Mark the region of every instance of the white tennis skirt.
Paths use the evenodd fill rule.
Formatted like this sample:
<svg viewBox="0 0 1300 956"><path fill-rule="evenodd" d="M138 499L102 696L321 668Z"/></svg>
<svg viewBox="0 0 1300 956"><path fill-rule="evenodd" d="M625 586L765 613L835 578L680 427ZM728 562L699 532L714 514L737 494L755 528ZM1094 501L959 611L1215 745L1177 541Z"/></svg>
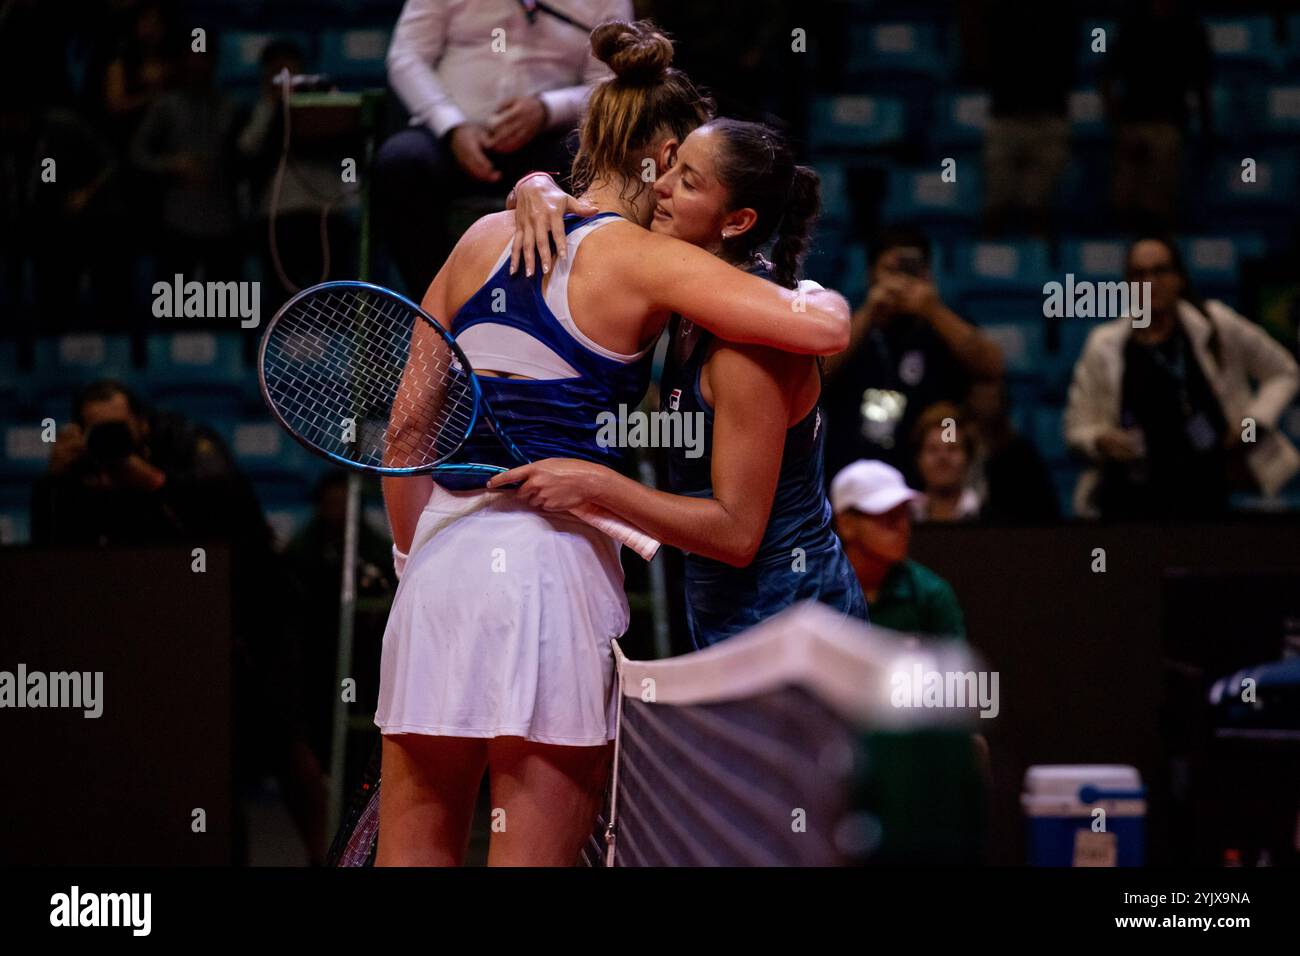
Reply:
<svg viewBox="0 0 1300 956"><path fill-rule="evenodd" d="M519 501L511 491L452 493L436 487L419 521L383 637L379 702L375 722L384 734L412 733L464 737L516 736L542 743L577 746L599 745L614 738L616 705L612 640L625 632L630 618L617 542L568 514L541 512Z"/></svg>

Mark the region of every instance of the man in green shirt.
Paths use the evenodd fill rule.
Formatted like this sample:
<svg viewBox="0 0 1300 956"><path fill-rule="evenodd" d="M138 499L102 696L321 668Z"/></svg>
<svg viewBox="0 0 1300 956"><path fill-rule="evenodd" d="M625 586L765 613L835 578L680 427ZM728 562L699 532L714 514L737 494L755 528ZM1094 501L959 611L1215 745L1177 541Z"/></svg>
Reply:
<svg viewBox="0 0 1300 956"><path fill-rule="evenodd" d="M911 533L910 503L919 493L907 486L901 473L890 465L875 460L858 460L843 468L831 482L830 497L838 533L868 601L871 623L896 631L934 637L965 638L964 616L951 585L931 570L907 558Z"/></svg>

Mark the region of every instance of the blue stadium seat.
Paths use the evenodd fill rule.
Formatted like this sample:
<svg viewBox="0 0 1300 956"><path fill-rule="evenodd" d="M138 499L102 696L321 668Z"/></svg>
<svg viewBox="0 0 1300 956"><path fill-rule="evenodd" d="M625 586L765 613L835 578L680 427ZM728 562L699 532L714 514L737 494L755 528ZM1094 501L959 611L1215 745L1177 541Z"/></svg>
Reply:
<svg viewBox="0 0 1300 956"><path fill-rule="evenodd" d="M1263 108L1262 122L1264 131L1272 138L1293 141L1300 137L1300 84L1291 84L1268 87L1262 90Z"/></svg>
<svg viewBox="0 0 1300 956"><path fill-rule="evenodd" d="M983 92L969 91L955 94L942 94L937 98L934 110L934 121L930 128L931 142L936 146L981 145L983 141L990 114L990 96Z"/></svg>
<svg viewBox="0 0 1300 956"><path fill-rule="evenodd" d="M930 80L943 80L948 73L950 60L945 54L946 40L938 24L913 21L850 23L849 57L845 66L852 74L885 74L897 76L924 77Z"/></svg>
<svg viewBox="0 0 1300 956"><path fill-rule="evenodd" d="M29 480L45 472L53 445L42 440L43 429L40 418L10 420L0 424L0 448L3 452L3 467L0 471L7 481Z"/></svg>
<svg viewBox="0 0 1300 956"><path fill-rule="evenodd" d="M1081 355L1089 334L1101 323L1096 320L1076 319L1062 319L1053 331L1057 344L1055 351L1045 351L1044 364L1047 374L1047 395L1063 403L1067 397L1075 366Z"/></svg>
<svg viewBox="0 0 1300 956"><path fill-rule="evenodd" d="M811 138L814 149L853 149L884 145L899 141L905 133L905 117L902 99L853 94L817 97L812 106Z"/></svg>
<svg viewBox="0 0 1300 956"><path fill-rule="evenodd" d="M130 338L126 335L89 332L80 332L41 338L35 342L33 377L35 400L46 413L59 417L69 414L71 400L81 387L101 378L130 379L133 375Z"/></svg>
<svg viewBox="0 0 1300 956"><path fill-rule="evenodd" d="M1040 317L1029 316L1018 320L1005 320L980 323L981 330L999 344L1002 350L1007 374L1030 380L1036 380L1044 373L1044 320Z"/></svg>
<svg viewBox="0 0 1300 956"><path fill-rule="evenodd" d="M1274 225L1284 232L1295 222L1295 204L1297 200L1297 178L1300 173L1300 165L1294 152L1251 150L1244 154L1254 160L1254 181L1243 181L1242 157L1219 160L1203 178L1198 194L1204 198L1201 215L1197 221L1211 229L1216 223L1231 222L1235 228L1264 229Z"/></svg>
<svg viewBox="0 0 1300 956"><path fill-rule="evenodd" d="M1052 479L1057 491L1059 504L1062 516L1069 517L1074 515L1073 502L1074 490L1083 467L1079 464L1072 461L1068 463L1063 463L1051 468Z"/></svg>
<svg viewBox="0 0 1300 956"><path fill-rule="evenodd" d="M1266 16L1251 16L1247 17L1209 18L1205 22L1216 67L1235 71L1252 72L1262 69L1280 70L1285 60L1285 51L1276 44L1270 19Z"/></svg>
<svg viewBox="0 0 1300 956"><path fill-rule="evenodd" d="M154 401L198 418L237 414L252 390L256 373L242 361L243 339L237 332L188 331L150 334L146 340L147 366L143 381Z"/></svg>
<svg viewBox="0 0 1300 956"><path fill-rule="evenodd" d="M1125 257L1129 243L1122 239L1100 239L1066 238L1061 241L1061 273L1073 273L1077 278L1095 281L1113 281L1122 278L1124 274Z"/></svg>
<svg viewBox="0 0 1300 956"><path fill-rule="evenodd" d="M219 85L244 83L255 84L260 78L259 60L264 47L273 40L280 39L290 40L298 45L310 59L314 46L311 35L301 31L233 31L225 34L221 39L216 78Z"/></svg>
<svg viewBox="0 0 1300 956"><path fill-rule="evenodd" d="M1026 293L1038 298L1041 312L1042 288L1050 276L1048 248L1045 242L1034 238L1003 241L976 240L958 243L954 259L954 271L962 283L964 294L988 294L997 295Z"/></svg>
<svg viewBox="0 0 1300 956"><path fill-rule="evenodd" d="M1031 437L1046 462L1050 465L1063 464L1069 460L1069 455L1062 429L1064 408L1060 406L1052 405L1040 405L1035 411L1034 420L1035 428Z"/></svg>
<svg viewBox="0 0 1300 956"><path fill-rule="evenodd" d="M1179 244L1193 283L1201 293L1217 297L1235 295L1238 285L1241 263L1248 259L1259 257L1266 252L1266 241L1259 235L1211 236L1188 237L1180 240Z"/></svg>
<svg viewBox="0 0 1300 956"><path fill-rule="evenodd" d="M958 161L955 182L944 182L939 165L925 168L897 168L890 171L888 193L884 206L884 217L888 220L912 221L923 225L957 221L965 223L977 219L981 213L983 171L978 164L967 161L964 165Z"/></svg>
<svg viewBox="0 0 1300 956"><path fill-rule="evenodd" d="M848 192L846 172L842 163L826 160L815 162L814 167L821 180L821 195L822 205L819 224L822 228L833 225L838 226L848 225L852 216L852 209Z"/></svg>
<svg viewBox="0 0 1300 956"><path fill-rule="evenodd" d="M1095 142L1107 139L1110 135L1105 114L1104 103L1100 90L1093 87L1071 90L1068 103L1068 115L1070 123L1072 140L1076 142Z"/></svg>
<svg viewBox="0 0 1300 956"><path fill-rule="evenodd" d="M30 484L26 483L7 483L0 487L0 545L18 545L30 543L31 538Z"/></svg>
<svg viewBox="0 0 1300 956"><path fill-rule="evenodd" d="M841 271L834 281L829 284L848 299L851 309L865 299L867 282L866 249L863 243L851 243L845 248L841 262Z"/></svg>
<svg viewBox="0 0 1300 956"><path fill-rule="evenodd" d="M369 28L326 32L321 36L320 43L321 54L320 61L322 71L337 81L372 81L382 83L386 77L385 59L391 33L388 29Z"/></svg>

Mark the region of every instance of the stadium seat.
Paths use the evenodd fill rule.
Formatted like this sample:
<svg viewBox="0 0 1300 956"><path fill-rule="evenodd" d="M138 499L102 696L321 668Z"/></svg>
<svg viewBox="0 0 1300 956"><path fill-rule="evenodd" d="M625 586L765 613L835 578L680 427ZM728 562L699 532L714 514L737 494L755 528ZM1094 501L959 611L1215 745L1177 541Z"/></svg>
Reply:
<svg viewBox="0 0 1300 956"><path fill-rule="evenodd" d="M260 78L260 57L263 50L271 40L282 39L293 41L310 57L315 45L310 34L297 31L233 31L222 36L219 53L216 78L219 84L256 84Z"/></svg>
<svg viewBox="0 0 1300 956"><path fill-rule="evenodd" d="M20 545L29 543L31 539L31 497L30 486L26 484L7 484L0 487L0 545Z"/></svg>
<svg viewBox="0 0 1300 956"><path fill-rule="evenodd" d="M850 24L849 60L845 65L851 74L881 74L904 77L923 77L929 80L941 80L947 75L951 58L944 55L945 39L938 24L913 21L863 22Z"/></svg>
<svg viewBox="0 0 1300 956"><path fill-rule="evenodd" d="M1113 281L1123 277L1125 257L1129 243L1121 239L1098 239L1066 238L1060 242L1061 273L1073 273L1077 278L1095 281Z"/></svg>
<svg viewBox="0 0 1300 956"><path fill-rule="evenodd" d="M1252 73L1261 69L1281 70L1285 59L1285 51L1275 43L1271 20L1266 15L1249 17L1211 18L1205 20L1210 46L1214 56L1216 68Z"/></svg>
<svg viewBox="0 0 1300 956"><path fill-rule="evenodd" d="M1230 222L1235 228L1268 230L1271 226L1285 235L1295 220L1294 208L1297 198L1297 177L1300 173L1300 165L1294 152L1274 150L1250 150L1242 157L1220 159L1203 177L1198 192L1205 200L1202 213L1196 220L1204 227L1212 229L1215 223ZM1254 160L1254 179L1248 182L1242 179L1245 172L1241 161L1246 157Z"/></svg>
<svg viewBox="0 0 1300 956"><path fill-rule="evenodd" d="M1262 237L1255 235L1245 235L1236 237L1218 236L1186 237L1179 242L1193 284L1204 294L1216 297L1234 297L1238 287L1240 267L1244 260L1261 256L1266 250L1266 244Z"/></svg>
<svg viewBox="0 0 1300 956"><path fill-rule="evenodd" d="M154 402L198 418L238 414L252 390L250 386L256 377L253 369L244 363L242 353L244 343L238 332L193 331L150 334L146 340L147 365L143 381Z"/></svg>
<svg viewBox="0 0 1300 956"><path fill-rule="evenodd" d="M80 332L40 338L35 342L33 378L38 383L34 397L41 408L56 417L69 414L72 399L83 386L102 378L113 378L129 382L133 374L130 339L127 335L91 332Z"/></svg>
<svg viewBox="0 0 1300 956"><path fill-rule="evenodd" d="M321 37L321 70L337 82L372 82L382 84L385 80L385 58L391 33L385 29L373 28L326 32Z"/></svg>
<svg viewBox="0 0 1300 956"><path fill-rule="evenodd" d="M819 220L819 233L828 226L846 226L851 221L852 209L848 192L846 171L842 163L825 160L814 163L814 167L820 178L822 208Z"/></svg>
<svg viewBox="0 0 1300 956"><path fill-rule="evenodd" d="M1001 347L1007 374L1034 381L1043 373L1044 339L1045 330L1043 318L1030 316L1019 320L980 323L981 330L992 338Z"/></svg>
<svg viewBox="0 0 1300 956"><path fill-rule="evenodd" d="M1062 430L1064 409L1056 405L1040 405L1035 411L1034 418L1035 428L1031 437L1046 462L1050 465L1064 464L1069 461L1069 454Z"/></svg>
<svg viewBox="0 0 1300 956"><path fill-rule="evenodd" d="M884 205L884 215L887 220L910 221L925 225L946 222L971 223L981 215L983 169L979 165L968 160L965 164L957 163L955 181L945 183L938 163L929 168L898 168L890 171L888 195Z"/></svg>
<svg viewBox="0 0 1300 956"><path fill-rule="evenodd" d="M1109 133L1102 96L1099 89L1090 87L1071 91L1068 102L1068 114L1073 142L1107 140Z"/></svg>
<svg viewBox="0 0 1300 956"><path fill-rule="evenodd" d="M982 145L990 114L990 98L987 93L974 91L952 94L941 94L937 99L934 109L934 120L930 128L931 142L936 146L977 146Z"/></svg>
<svg viewBox="0 0 1300 956"><path fill-rule="evenodd" d="M905 131L905 114L902 99L864 95L819 96L813 103L810 135L814 149L857 149L886 145L901 140Z"/></svg>
<svg viewBox="0 0 1300 956"><path fill-rule="evenodd" d="M1271 138L1295 141L1300 136L1300 84L1267 87L1263 91L1263 129Z"/></svg>
<svg viewBox="0 0 1300 956"><path fill-rule="evenodd" d="M1042 290L1050 275L1048 249L1044 241L1035 238L1003 241L976 240L958 243L954 258L954 273L962 284L964 296L1013 296L1026 295L1038 301L1037 314L1041 314Z"/></svg>
<svg viewBox="0 0 1300 956"><path fill-rule="evenodd" d="M47 470L52 444L42 440L43 427L40 418L11 420L0 424L3 452L3 474L6 480L27 480L43 473Z"/></svg>

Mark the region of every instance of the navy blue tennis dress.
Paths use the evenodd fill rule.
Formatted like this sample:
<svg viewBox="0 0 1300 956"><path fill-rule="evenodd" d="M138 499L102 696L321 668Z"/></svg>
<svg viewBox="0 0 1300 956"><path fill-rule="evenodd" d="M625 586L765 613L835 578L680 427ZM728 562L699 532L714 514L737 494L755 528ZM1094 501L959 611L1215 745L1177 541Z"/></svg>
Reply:
<svg viewBox="0 0 1300 956"><path fill-rule="evenodd" d="M819 403L799 422L787 430L775 496L767 528L755 558L747 567L739 568L699 555L687 554L684 567L686 607L691 639L696 650L715 644L750 627L799 601L814 599L864 621L868 616L866 602L855 574L833 530L831 508L823 487L824 427ZM700 378L713 336L675 316L667 360L661 380L661 410L703 414L705 452L697 458L688 458L683 447L668 452L669 490L675 494L706 498L713 495L711 472L713 411L700 390ZM770 279L766 266L749 270Z"/></svg>
<svg viewBox="0 0 1300 956"><path fill-rule="evenodd" d="M375 720L384 734L412 733L464 737L516 736L542 743L577 746L601 745L614 738L616 699L611 641L626 631L629 615L618 543L572 515L535 509L509 491L483 491L482 478L466 486L439 482L421 515L407 556L399 564L400 581L383 639L379 703ZM640 403L649 382L651 355L648 349L629 356L611 352L583 335L569 312L567 290L570 272L586 235L621 219L606 213L585 219L566 217L567 257L556 260L543 291L543 275L508 274L508 242L487 280L455 315L450 327L473 367L530 378L483 377L481 386L502 425L527 458L570 457L614 465L620 450L597 443L599 412ZM516 465L481 421L453 461Z"/></svg>

